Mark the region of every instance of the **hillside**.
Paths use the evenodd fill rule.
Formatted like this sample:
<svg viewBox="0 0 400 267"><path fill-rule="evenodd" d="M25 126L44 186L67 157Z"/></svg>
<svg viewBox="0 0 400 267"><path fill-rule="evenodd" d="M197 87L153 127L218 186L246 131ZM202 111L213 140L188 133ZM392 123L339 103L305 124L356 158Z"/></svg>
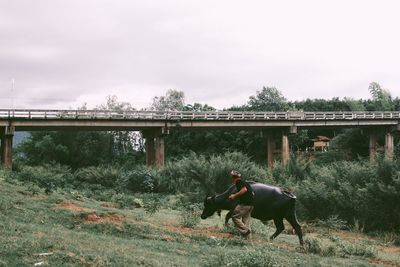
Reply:
<svg viewBox="0 0 400 267"><path fill-rule="evenodd" d="M297 237L288 230L271 243L267 237L274 231L271 225L267 227L253 220L254 239L252 245L235 235L234 228L223 228L223 219L216 216L197 224L193 229L182 226L182 216L176 196L159 196L162 200L162 208L156 212L143 208L141 203L147 203L148 195L137 195L137 207L118 208L116 203L94 201L75 192L57 192L47 195L37 188L12 184L0 179L0 266L400 266L400 247L393 246L389 241L389 237L373 238L359 233L320 228L303 224L306 241L306 248L299 248ZM187 217L186 220L196 221L195 217Z"/></svg>

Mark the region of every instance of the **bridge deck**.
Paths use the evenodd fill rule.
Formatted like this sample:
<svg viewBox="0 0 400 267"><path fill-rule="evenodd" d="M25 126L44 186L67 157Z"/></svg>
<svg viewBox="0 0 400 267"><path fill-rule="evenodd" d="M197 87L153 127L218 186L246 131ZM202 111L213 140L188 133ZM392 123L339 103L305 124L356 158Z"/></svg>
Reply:
<svg viewBox="0 0 400 267"><path fill-rule="evenodd" d="M299 111L277 112L251 112L229 111L212 111L202 112L180 111L121 111L99 110L14 110L0 109L0 119L111 119L136 120L140 119L145 120L334 120L375 119L400 119L400 111L381 111L367 112L363 111L327 112L303 112Z"/></svg>
<svg viewBox="0 0 400 267"><path fill-rule="evenodd" d="M239 127L280 127L295 126L302 127L325 126L373 126L386 125L399 127L400 117L400 111L380 111L368 112L364 111L328 112L303 112L299 111L277 112L256 112L222 111L193 112L187 111L121 111L99 110L30 110L20 109L16 110L0 109L0 126L7 126L12 125L18 130L32 130L38 128L56 128L73 127L77 128L116 129L142 129L156 127L173 127L177 126L184 127L214 128Z"/></svg>

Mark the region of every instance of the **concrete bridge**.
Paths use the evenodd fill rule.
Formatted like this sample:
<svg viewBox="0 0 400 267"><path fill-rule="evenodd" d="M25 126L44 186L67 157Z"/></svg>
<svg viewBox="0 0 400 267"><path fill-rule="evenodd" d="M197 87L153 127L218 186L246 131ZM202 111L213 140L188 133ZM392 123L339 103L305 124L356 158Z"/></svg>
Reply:
<svg viewBox="0 0 400 267"><path fill-rule="evenodd" d="M164 166L164 139L168 134L170 129L177 127L192 129L228 129L232 130L257 129L264 132L267 140L267 161L270 169L273 165L273 157L277 140L280 139L281 149L281 161L285 165L289 158L289 134L296 134L299 128L327 127L340 128L348 127L355 128L364 128L370 135L369 147L371 160L375 157L377 139L380 133L385 135L385 153L387 157L392 157L394 148L393 133L400 130L400 111L390 112L383 111L367 112L302 112L298 111L280 112L255 112L221 111L194 112L180 111L121 111L99 110L14 110L0 109L1 160L3 165L9 169L12 165L12 139L15 131L56 130L90 130L113 131L117 130L126 131L141 131L146 141L146 159L147 165Z"/></svg>

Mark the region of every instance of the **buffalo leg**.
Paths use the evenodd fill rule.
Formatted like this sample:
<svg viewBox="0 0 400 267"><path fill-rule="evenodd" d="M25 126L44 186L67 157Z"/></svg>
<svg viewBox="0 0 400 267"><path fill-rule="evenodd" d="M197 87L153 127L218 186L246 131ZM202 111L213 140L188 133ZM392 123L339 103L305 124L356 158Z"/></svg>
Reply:
<svg viewBox="0 0 400 267"><path fill-rule="evenodd" d="M229 219L232 217L232 211L230 211L226 214L225 219L225 224L227 227Z"/></svg>
<svg viewBox="0 0 400 267"><path fill-rule="evenodd" d="M275 239L284 229L283 219L274 219L274 223L276 227L276 230L274 234L270 237L271 240Z"/></svg>
<svg viewBox="0 0 400 267"><path fill-rule="evenodd" d="M303 236L301 227L299 223L295 214L293 213L286 217L286 219L291 225L294 228L297 235L299 239L301 247L304 243L303 240Z"/></svg>

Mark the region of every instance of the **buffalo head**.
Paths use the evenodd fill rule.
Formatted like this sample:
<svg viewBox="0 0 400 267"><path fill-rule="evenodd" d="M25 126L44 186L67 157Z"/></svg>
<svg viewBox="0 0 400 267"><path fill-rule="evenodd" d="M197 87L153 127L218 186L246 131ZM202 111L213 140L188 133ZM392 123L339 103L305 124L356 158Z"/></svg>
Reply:
<svg viewBox="0 0 400 267"><path fill-rule="evenodd" d="M202 213L201 216L202 219L205 219L211 216L218 210L219 210L216 204L215 200L215 196L211 197L206 197L204 201L204 208Z"/></svg>

